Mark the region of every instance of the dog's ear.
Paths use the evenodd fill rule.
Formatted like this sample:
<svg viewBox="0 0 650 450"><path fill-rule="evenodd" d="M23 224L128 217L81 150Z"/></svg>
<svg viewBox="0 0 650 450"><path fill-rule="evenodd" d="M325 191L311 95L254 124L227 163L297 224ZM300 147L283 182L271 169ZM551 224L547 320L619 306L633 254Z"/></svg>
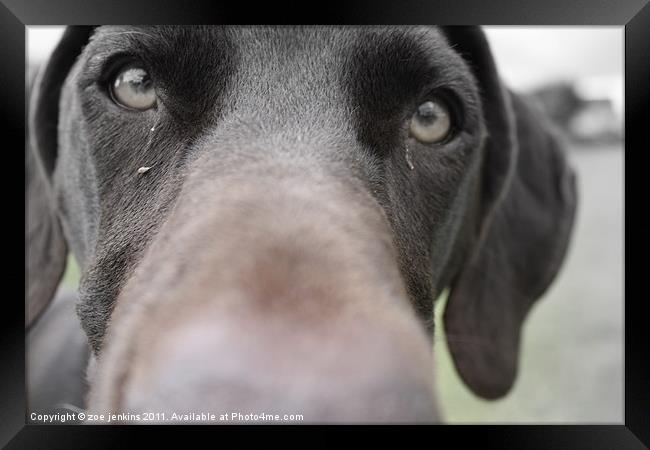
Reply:
<svg viewBox="0 0 650 450"><path fill-rule="evenodd" d="M26 305L26 326L28 327L37 319L53 297L66 265L67 247L58 216L57 205L53 185L53 178L57 156L59 101L62 86L70 69L86 43L92 31L92 27L68 27L47 63L40 70L35 80L31 83L28 128L28 138L25 159L26 233L26 276L27 280Z"/></svg>
<svg viewBox="0 0 650 450"><path fill-rule="evenodd" d="M451 284L449 297L444 316L445 331L454 363L462 379L476 394L489 399L499 398L509 391L516 376L522 324L533 303L542 296L556 275L567 250L576 208L575 176L566 159L562 146L544 116L521 99L504 88L499 78L485 35L478 27L448 27L443 30L451 45L469 64L479 85L488 135L484 151L480 185L480 207L472 246L462 267Z"/></svg>

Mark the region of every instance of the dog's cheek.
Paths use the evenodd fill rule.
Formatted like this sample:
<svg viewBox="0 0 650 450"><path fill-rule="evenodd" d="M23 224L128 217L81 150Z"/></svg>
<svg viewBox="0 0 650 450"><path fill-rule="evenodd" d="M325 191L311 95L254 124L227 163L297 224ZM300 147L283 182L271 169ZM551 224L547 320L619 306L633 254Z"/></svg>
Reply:
<svg viewBox="0 0 650 450"><path fill-rule="evenodd" d="M74 89L73 77L63 87L60 107L65 113L60 114L58 140L58 157L54 175L59 205L62 217L62 226L72 252L80 266L85 267L87 259L93 251L97 240L99 200L98 196L96 170L88 148L87 128L81 105L81 99Z"/></svg>
<svg viewBox="0 0 650 450"><path fill-rule="evenodd" d="M472 182L476 179L480 156L479 146L475 138L471 142L459 141L447 147L437 147L410 142L408 147L411 153L413 169L409 167L402 151L397 150L392 153L386 168L386 202L385 207L395 234L400 256L401 269L408 286L409 293L422 319L428 324L432 323L433 301L444 287L445 271L449 261L454 258L452 250L471 206Z"/></svg>

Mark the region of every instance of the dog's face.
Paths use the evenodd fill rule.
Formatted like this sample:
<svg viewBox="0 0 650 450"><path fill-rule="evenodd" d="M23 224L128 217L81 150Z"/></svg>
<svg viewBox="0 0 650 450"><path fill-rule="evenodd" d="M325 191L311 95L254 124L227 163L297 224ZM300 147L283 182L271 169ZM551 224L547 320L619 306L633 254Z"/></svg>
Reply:
<svg viewBox="0 0 650 450"><path fill-rule="evenodd" d="M557 271L568 241L575 204L573 176L546 127L500 84L482 34L476 29L288 27L111 27L69 29L37 84L32 107L32 144L27 185L35 208L50 208L30 238L31 268L45 274L30 285L30 321L46 304L64 266L66 241L83 269L78 312L97 361L90 398L92 410L241 411L251 409L304 414L306 420L435 420L436 414L431 387L432 302L446 286L452 288L445 320L450 346L461 376L480 396L503 396L514 380L520 326L532 302L540 296Z"/></svg>

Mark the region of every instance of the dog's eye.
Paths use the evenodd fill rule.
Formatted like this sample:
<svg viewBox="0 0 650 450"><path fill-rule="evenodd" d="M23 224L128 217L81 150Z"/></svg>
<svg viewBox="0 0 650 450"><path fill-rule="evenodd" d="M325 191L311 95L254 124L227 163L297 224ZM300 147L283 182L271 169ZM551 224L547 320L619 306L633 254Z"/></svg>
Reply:
<svg viewBox="0 0 650 450"><path fill-rule="evenodd" d="M138 66L131 65L119 71L112 81L110 85L111 94L115 102L126 108L143 111L152 108L156 103L157 98L153 83L147 71Z"/></svg>
<svg viewBox="0 0 650 450"><path fill-rule="evenodd" d="M445 101L440 98L434 98L421 104L420 104L411 119L410 126L410 133L414 138L423 143L436 143L441 142L448 138L452 130L452 122L450 109Z"/></svg>

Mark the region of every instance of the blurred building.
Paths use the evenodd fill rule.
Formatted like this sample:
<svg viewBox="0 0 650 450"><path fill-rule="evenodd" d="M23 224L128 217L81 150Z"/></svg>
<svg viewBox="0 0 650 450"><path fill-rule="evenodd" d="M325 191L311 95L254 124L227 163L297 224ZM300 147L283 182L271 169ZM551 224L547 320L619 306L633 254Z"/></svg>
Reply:
<svg viewBox="0 0 650 450"><path fill-rule="evenodd" d="M615 80L600 80L586 77L573 81L565 81L549 83L532 90L530 94L568 138L577 143L590 144L607 144L619 142L624 138L622 110L617 106L616 97L617 88Z"/></svg>

